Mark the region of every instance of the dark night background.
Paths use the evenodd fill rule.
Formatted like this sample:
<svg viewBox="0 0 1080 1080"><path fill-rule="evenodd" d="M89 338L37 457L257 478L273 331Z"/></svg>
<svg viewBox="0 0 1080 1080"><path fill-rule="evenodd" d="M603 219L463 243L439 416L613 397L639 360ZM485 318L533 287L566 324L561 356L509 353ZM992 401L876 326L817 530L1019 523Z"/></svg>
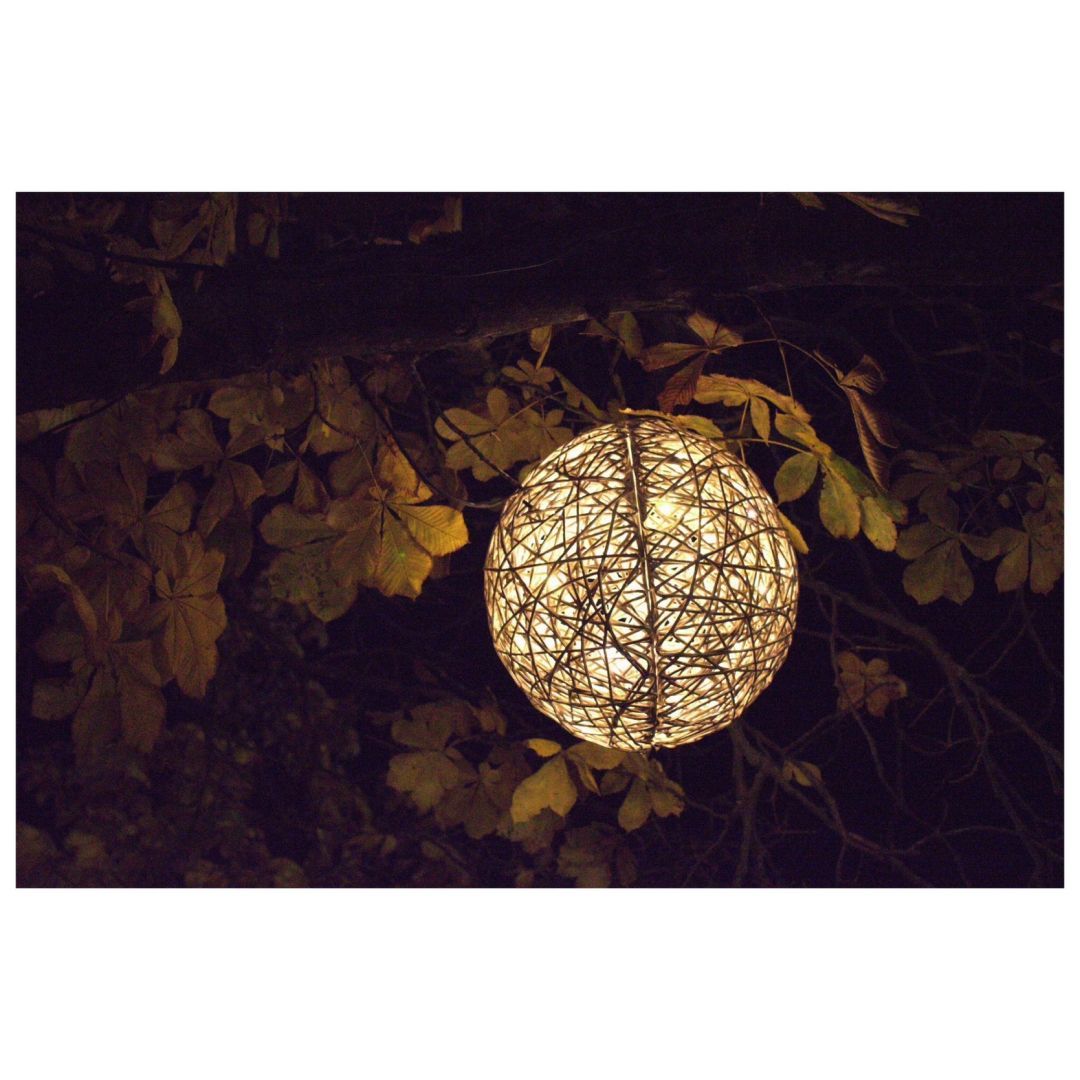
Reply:
<svg viewBox="0 0 1080 1080"><path fill-rule="evenodd" d="M440 214L442 196L305 194L289 198L276 261L242 240L223 267L209 266L196 292L191 269L169 270L183 329L179 361L166 381L224 379L247 371L300 373L316 357L345 356L357 381L403 357L416 358L425 383L381 400L393 429L424 435L427 411L470 404L488 374L527 355L530 328L561 325L547 360L602 406L616 395L607 343L577 333L585 319L634 311L647 343L690 339L684 317L697 309L752 340L766 333L763 311L779 335L850 369L868 352L889 376L878 399L896 429L892 477L905 473L903 452L966 446L980 429L1039 435L1059 465L1063 460L1062 197L1056 194L918 194L919 214L900 227L832 194L817 211L784 194L472 194L463 196L462 229L408 242L409 229ZM201 701L166 688L166 729L150 753L115 746L92 762L75 759L68 723L31 717L33 680L60 673L36 657L32 644L53 618L59 595L32 590L20 551L17 716L21 885L570 886L558 862L559 838L535 853L500 835L471 840L460 827L442 828L385 785L394 745L383 714L447 696L499 703L510 739L570 737L531 708L501 667L488 638L479 571L498 509L465 507L470 540L413 600L364 588L343 617L323 625L269 595L264 573L269 553L256 534L250 565L221 584L230 623L220 641L221 667ZM757 752L817 764L827 792L761 781L751 822L743 811L753 772L727 731L656 757L687 795L686 809L623 836L615 823L619 799L582 798L565 827L595 826L629 847L636 886L1060 886L1064 877L1061 771L1008 717L1017 714L1054 749L1062 748L1063 590L997 592L993 563L968 557L976 585L970 600L917 605L901 587L905 561L866 542L830 538L810 497L783 507L807 537L796 640L777 678L745 715L745 737ZM64 225L64 197L26 195L19 198L18 413L89 399L109 400L157 381L137 347L144 330L124 307L139 291L110 277L106 241ZM838 709L832 655L844 647L887 658L909 691L880 718ZM843 456L865 468L846 398L804 354L790 353L791 382L819 432ZM749 345L710 367L784 387L775 344ZM653 410L670 370L650 373L624 355L615 368L629 407ZM119 196L126 206L113 231L146 241L147 196ZM476 503L510 491L501 479L481 485L464 471L459 495ZM1006 521L991 497L972 503L970 521L986 534ZM18 448L53 468L64 440L46 434ZM755 445L748 458L768 486L785 454ZM949 664L971 678L957 697L943 672ZM720 420L722 406L688 406Z"/></svg>

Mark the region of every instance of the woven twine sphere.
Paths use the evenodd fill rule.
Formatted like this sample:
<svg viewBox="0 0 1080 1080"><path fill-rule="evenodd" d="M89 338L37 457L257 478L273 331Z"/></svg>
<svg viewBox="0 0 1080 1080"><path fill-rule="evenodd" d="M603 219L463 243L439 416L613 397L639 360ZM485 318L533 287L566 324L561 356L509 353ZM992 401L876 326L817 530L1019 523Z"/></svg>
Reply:
<svg viewBox="0 0 1080 1080"><path fill-rule="evenodd" d="M537 465L505 506L488 551L485 567L485 595L494 645L507 670L535 707L583 740L629 751L692 742L733 722L767 686L785 658L793 635L798 587L795 555L773 502L753 471L709 440L662 418L631 418L588 431L562 446Z"/></svg>

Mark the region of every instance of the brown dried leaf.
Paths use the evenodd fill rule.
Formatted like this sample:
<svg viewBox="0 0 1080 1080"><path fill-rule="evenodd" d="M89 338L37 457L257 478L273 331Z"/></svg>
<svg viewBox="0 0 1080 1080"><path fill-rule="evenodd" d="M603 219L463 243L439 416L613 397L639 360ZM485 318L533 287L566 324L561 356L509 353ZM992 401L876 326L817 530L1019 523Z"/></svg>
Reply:
<svg viewBox="0 0 1080 1080"><path fill-rule="evenodd" d="M658 396L658 403L663 411L671 412L675 407L688 404L693 398L707 357L703 353L697 358L670 378Z"/></svg>

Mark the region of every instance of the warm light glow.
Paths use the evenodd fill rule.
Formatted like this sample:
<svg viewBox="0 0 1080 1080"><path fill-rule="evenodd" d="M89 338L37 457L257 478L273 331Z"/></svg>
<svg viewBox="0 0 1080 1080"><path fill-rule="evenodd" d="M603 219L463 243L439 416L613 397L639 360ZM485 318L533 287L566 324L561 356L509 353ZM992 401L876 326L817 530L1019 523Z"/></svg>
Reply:
<svg viewBox="0 0 1080 1080"><path fill-rule="evenodd" d="M626 749L691 742L732 722L763 691L785 658L793 634L798 584L794 552L772 501L754 473L711 441L661 418L635 418L594 429L570 441L536 466L506 505L489 547L485 571L485 592L494 644L508 671L536 707L582 739Z"/></svg>

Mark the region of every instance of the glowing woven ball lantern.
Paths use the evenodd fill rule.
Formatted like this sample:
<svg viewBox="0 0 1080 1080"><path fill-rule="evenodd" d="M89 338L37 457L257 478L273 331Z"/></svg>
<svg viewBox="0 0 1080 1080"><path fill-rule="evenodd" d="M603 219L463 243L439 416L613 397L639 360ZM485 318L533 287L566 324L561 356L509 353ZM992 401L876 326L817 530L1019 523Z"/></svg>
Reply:
<svg viewBox="0 0 1080 1080"><path fill-rule="evenodd" d="M731 723L764 690L785 658L793 635L798 587L794 552L771 498L752 471L711 441L662 418L630 417L576 436L537 465L505 506L489 547L485 568L485 591L492 637L501 660L535 707L581 739L625 750L692 742Z"/></svg>

